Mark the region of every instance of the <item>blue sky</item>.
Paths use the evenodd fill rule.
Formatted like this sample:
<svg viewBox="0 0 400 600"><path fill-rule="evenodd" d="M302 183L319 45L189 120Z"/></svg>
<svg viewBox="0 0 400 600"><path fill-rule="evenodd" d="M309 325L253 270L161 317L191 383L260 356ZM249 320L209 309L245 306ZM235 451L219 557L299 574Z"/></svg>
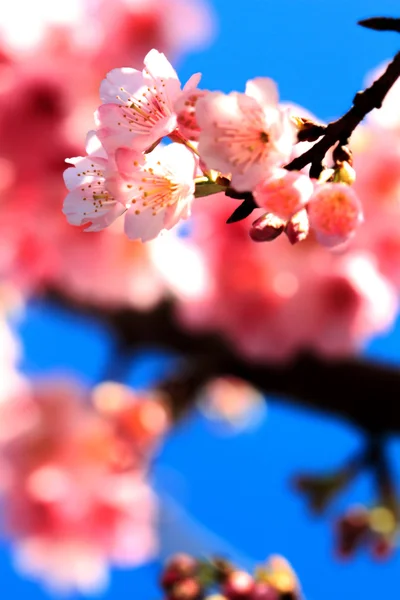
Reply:
<svg viewBox="0 0 400 600"><path fill-rule="evenodd" d="M340 424L303 411L290 411L269 399L266 419L255 430L232 437L218 436L200 415L193 415L172 434L157 462L154 473L155 483L162 496L171 498L188 512L172 530L166 526L162 529L163 551L190 549L198 552L228 549L248 566L272 553L282 553L292 562L300 577L307 597L311 600L387 597L398 584L400 556L382 564L376 564L363 554L350 563L340 563L334 558L329 518L311 518L301 499L290 490L289 480L296 471L334 468L362 443L358 434ZM325 120L346 110L368 71L393 55L398 50L399 36L370 32L355 26L358 19L379 14L396 16L399 7L398 0L327 2L320 0L247 0L243 2L212 0L219 23L218 37L208 49L185 58L177 65L183 80L196 71L203 71L203 86L211 89L242 90L247 79L260 75L273 77L278 83L282 98L300 104ZM81 376L88 384L97 381L110 350L107 335L99 326L46 307L32 305L25 320L19 328L26 348L23 368L32 374L63 370ZM155 581L158 566L154 564L132 572L114 572L110 589L102 597L108 600L129 597L139 600L157 600ZM4 597L44 600L48 596L39 586L21 579L13 570L7 545L0 546L0 578ZM162 357L148 356L134 359L129 381L143 385L154 377L163 362ZM399 363L400 328L390 336L374 341L368 351L373 356ZM331 516L353 502L373 500L373 489L367 475L337 501ZM399 445L392 443L392 454L400 462ZM191 518L202 525L193 526Z"/></svg>

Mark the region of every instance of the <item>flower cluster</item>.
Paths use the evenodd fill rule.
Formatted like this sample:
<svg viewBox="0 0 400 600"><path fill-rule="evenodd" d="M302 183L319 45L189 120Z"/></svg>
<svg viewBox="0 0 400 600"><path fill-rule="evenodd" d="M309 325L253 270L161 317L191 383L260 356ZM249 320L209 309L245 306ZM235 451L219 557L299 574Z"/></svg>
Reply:
<svg viewBox="0 0 400 600"><path fill-rule="evenodd" d="M251 194L257 206L268 212L255 222L249 235L259 241L272 239L285 230L292 244L305 239L311 230L322 244L329 246L341 245L351 238L363 218L361 203L350 186L354 178L349 160L335 160L335 168L323 172L319 179L310 178L309 174L284 169L296 151L298 136L306 121L294 114L292 109L280 104L275 83L267 78L257 78L247 82L245 93L226 94L198 89L200 74L193 75L183 88L174 69L163 54L153 49L145 57L143 71L125 67L110 71L100 86L101 105L95 113L96 130L87 136L87 157L70 159L71 166L65 173L65 182L69 192L64 204L64 212L70 224L84 225L86 231L98 231L110 226L116 219L123 218L125 232L129 239L147 241L170 229L189 216L195 198L224 191L228 194ZM167 139L172 143L161 145Z"/></svg>
<svg viewBox="0 0 400 600"><path fill-rule="evenodd" d="M160 582L167 600L299 600L301 596L300 586L294 571L286 560L280 556L272 556L266 563L256 567L254 575L248 573L235 567L225 559L216 559L205 562L185 554L176 554L165 565Z"/></svg>
<svg viewBox="0 0 400 600"><path fill-rule="evenodd" d="M70 295L87 302L116 307L151 308L163 295L165 290L149 259L150 246L130 242L123 233L121 223L116 223L101 234L87 238L78 227L70 227L60 209L65 193L62 177L65 156L77 156L83 153L80 133L89 128L98 91L98 82L113 65L139 63L154 45L175 59L185 50L203 45L213 34L213 16L205 0L193 0L189 3L184 0L100 0L94 3L90 0L60 0L54 4L41 0L27 7L25 0L16 0L8 9L0 7L0 182L0 282L12 282L27 297L46 287L61 289L68 288ZM29 138L29 161L25 148ZM19 16L25 14L24 25Z"/></svg>

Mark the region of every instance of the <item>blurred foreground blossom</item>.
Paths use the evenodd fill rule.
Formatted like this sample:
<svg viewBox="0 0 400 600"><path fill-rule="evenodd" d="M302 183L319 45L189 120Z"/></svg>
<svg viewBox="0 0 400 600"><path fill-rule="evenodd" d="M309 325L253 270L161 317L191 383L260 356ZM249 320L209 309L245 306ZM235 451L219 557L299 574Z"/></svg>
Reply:
<svg viewBox="0 0 400 600"><path fill-rule="evenodd" d="M16 0L12 5L0 7L0 38L7 52L14 57L22 58L41 47L55 50L57 54L77 52L94 67L106 71L118 64L127 64L136 60L141 60L150 49L155 46L175 57L182 52L201 46L208 42L214 33L214 16L208 3L204 0L191 0L190 4L182 0L116 0L112 2L108 0L60 0L56 3L51 0L37 0L34 5L21 0ZM24 12L25 19L21 23L21 11Z"/></svg>
<svg viewBox="0 0 400 600"><path fill-rule="evenodd" d="M44 580L50 587L61 590L77 590L87 593L103 588L107 582L109 565L133 566L149 559L157 550L155 523L157 516L157 502L146 478L149 462L156 445L168 428L168 416L160 400L136 395L126 387L110 382L95 389L93 393L94 404L88 403L85 391L65 381L34 385L1 404L0 444L2 455L2 483L5 527L7 535L13 539L17 567L31 576Z"/></svg>

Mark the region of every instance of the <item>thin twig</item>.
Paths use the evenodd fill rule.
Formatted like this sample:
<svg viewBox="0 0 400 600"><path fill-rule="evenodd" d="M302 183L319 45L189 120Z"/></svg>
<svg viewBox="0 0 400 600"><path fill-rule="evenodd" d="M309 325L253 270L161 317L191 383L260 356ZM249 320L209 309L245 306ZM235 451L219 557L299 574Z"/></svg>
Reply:
<svg viewBox="0 0 400 600"><path fill-rule="evenodd" d="M353 104L349 111L337 120L330 123L326 128L320 140L304 153L290 162L285 168L288 170L301 170L309 164L313 164L322 161L327 153L336 143L340 142L347 141L356 128L370 111L376 108L380 108L385 97L393 85L400 76L400 51L388 66L385 72L368 88L365 91L357 93L353 100Z"/></svg>

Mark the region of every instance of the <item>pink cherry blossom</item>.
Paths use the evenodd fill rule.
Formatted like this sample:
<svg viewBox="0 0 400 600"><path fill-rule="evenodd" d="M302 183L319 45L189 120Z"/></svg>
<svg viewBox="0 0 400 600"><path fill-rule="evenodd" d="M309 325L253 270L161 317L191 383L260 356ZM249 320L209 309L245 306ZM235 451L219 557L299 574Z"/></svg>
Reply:
<svg viewBox="0 0 400 600"><path fill-rule="evenodd" d="M71 225L88 225L85 231L99 231L107 227L127 210L113 198L106 189L105 173L108 167L108 159L97 137L93 131L88 134L86 147L88 156L69 159L66 161L74 165L64 172L64 181L70 192L64 202L63 211Z"/></svg>
<svg viewBox="0 0 400 600"><path fill-rule="evenodd" d="M308 176L295 172L291 172L279 169L257 186L253 191L253 193L256 203L261 207L281 218L287 220L304 207L310 198L314 189L314 185Z"/></svg>
<svg viewBox="0 0 400 600"><path fill-rule="evenodd" d="M108 152L112 153L119 147L132 147L138 150L147 150L156 142L173 133L177 127L177 115L175 109L175 104L182 93L181 86L176 72L163 54L155 50L151 50L144 59L145 68L142 72L132 68L113 69L103 81L100 88L100 95L103 102L96 114L96 123L98 127L98 135ZM195 89L201 76L197 74L192 76L185 86L184 91Z"/></svg>
<svg viewBox="0 0 400 600"><path fill-rule="evenodd" d="M319 241L325 245L332 246L342 244L354 235L356 229L363 219L361 202L355 192L347 184L339 183L327 183L317 187L308 205L308 214L311 228L314 230Z"/></svg>
<svg viewBox="0 0 400 600"><path fill-rule="evenodd" d="M116 156L118 172L114 177L110 177L107 184L108 188L117 200L128 209L125 218L125 231L130 239L139 239L146 241L156 238L163 229L171 229L181 219L185 219L189 216L195 189L194 178L197 166L193 153L180 144L175 143L161 148L157 148L149 154L143 155L125 148L118 149Z"/></svg>
<svg viewBox="0 0 400 600"><path fill-rule="evenodd" d="M278 92L273 81L266 78L258 78L247 82L245 95L234 92L228 95L217 92L211 92L197 102L196 117L201 129L199 140L199 153L208 168L217 170L226 175L232 174L232 186L239 191L253 190L265 177L270 169L284 166L290 157L295 139L295 128L288 111L278 107Z"/></svg>

